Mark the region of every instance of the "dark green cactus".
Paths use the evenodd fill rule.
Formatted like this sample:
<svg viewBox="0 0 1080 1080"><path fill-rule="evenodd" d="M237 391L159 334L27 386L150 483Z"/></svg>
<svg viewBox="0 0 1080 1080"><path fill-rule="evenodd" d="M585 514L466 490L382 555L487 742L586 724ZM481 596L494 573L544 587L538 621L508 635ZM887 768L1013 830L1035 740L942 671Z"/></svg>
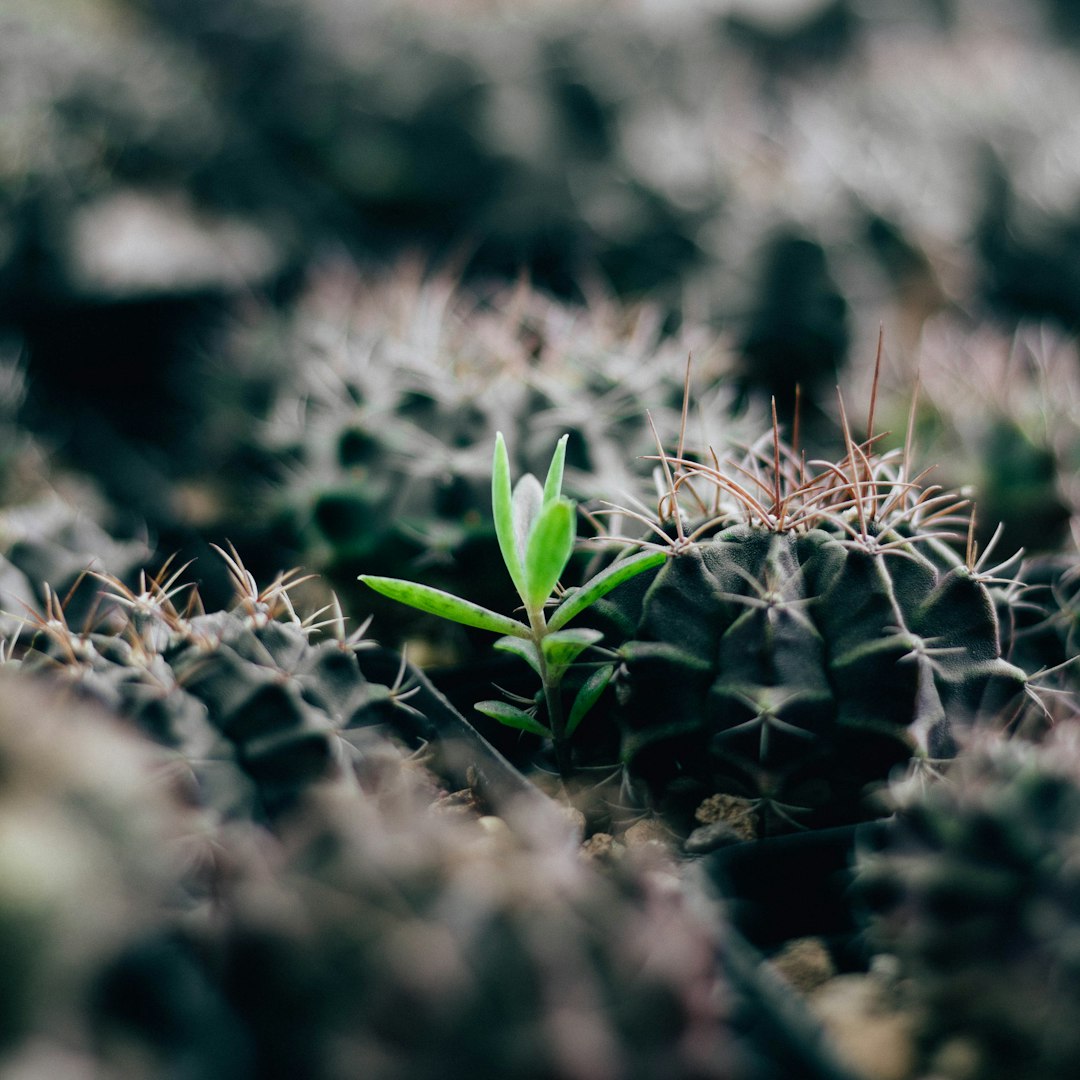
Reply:
<svg viewBox="0 0 1080 1080"><path fill-rule="evenodd" d="M112 627L82 632L69 628L60 604L51 605L20 666L62 678L79 693L125 716L183 762L202 798L224 814L273 818L302 800L313 786L348 782L351 753L348 728L384 721L407 709L407 690L369 683L360 672L355 652L364 645L362 631L346 635L339 608L330 619L331 635L317 642L310 639L319 628L297 616L287 595L296 575L285 574L261 591L234 553L226 556L240 599L229 611L198 613L197 596L183 609L173 602L187 591L176 576L143 581L138 593L111 579Z"/></svg>
<svg viewBox="0 0 1080 1080"><path fill-rule="evenodd" d="M942 541L963 500L918 488L905 462L850 442L845 459L813 473L773 435L772 455L754 455L733 469L680 459L657 524L666 517L672 554L666 565L604 602L612 625L607 641L622 639L613 713L622 730L623 761L673 813L687 815L703 798L722 792L748 799L760 834L812 826L850 823L871 813L866 796L913 755L939 757L953 751L953 728L968 726L981 712L1021 704L1025 673L1001 659L997 616L987 585L994 577L971 552L963 559ZM708 519L694 535L682 514L692 494ZM705 485L713 489L712 505L702 496Z"/></svg>
<svg viewBox="0 0 1080 1080"><path fill-rule="evenodd" d="M1080 743L1075 722L1065 721L1040 745L983 734L965 746L943 777L909 781L895 788L896 817L878 836L881 840L858 856L854 892L867 918L869 940L874 950L897 957L903 996L916 1015L921 1073L953 1080L1061 1080L1074 1076L1080 1049L1080 967L1076 946L1080 905Z"/></svg>

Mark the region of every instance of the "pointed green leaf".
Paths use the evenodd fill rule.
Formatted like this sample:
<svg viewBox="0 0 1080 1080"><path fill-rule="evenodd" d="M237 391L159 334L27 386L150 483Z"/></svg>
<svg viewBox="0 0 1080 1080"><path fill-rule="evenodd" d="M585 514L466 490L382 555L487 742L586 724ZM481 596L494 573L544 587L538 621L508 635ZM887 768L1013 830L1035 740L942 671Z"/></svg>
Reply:
<svg viewBox="0 0 1080 1080"><path fill-rule="evenodd" d="M524 560L526 592L522 597L530 608L539 608L549 598L565 568L572 552L576 533L576 506L569 500L561 497L542 509L529 534Z"/></svg>
<svg viewBox="0 0 1080 1080"><path fill-rule="evenodd" d="M639 553L614 563L579 587L571 591L552 615L548 623L549 630L558 630L573 618L622 583L663 563L668 556L664 551Z"/></svg>
<svg viewBox="0 0 1080 1080"><path fill-rule="evenodd" d="M528 637L531 633L528 627L513 619L438 589L405 580L367 575L360 575L359 580L381 594L400 602L431 614L456 622L501 634Z"/></svg>
<svg viewBox="0 0 1080 1080"><path fill-rule="evenodd" d="M494 643L494 648L517 656L526 662L536 673L540 675L540 665L539 656L536 645L519 637L506 636L501 638Z"/></svg>
<svg viewBox="0 0 1080 1080"><path fill-rule="evenodd" d="M565 733L567 738L571 737L584 717L594 706L612 679L615 670L614 665L606 665L593 672L581 687L576 697L567 720Z"/></svg>
<svg viewBox="0 0 1080 1080"><path fill-rule="evenodd" d="M508 453L502 433L497 432L492 474L492 506L496 535L504 563L519 595L524 594L524 576L521 556L515 538L511 477Z"/></svg>
<svg viewBox="0 0 1080 1080"><path fill-rule="evenodd" d="M547 505L559 498L561 494L564 470L566 451L569 435L565 434L559 440L554 451L547 475L544 487L544 504Z"/></svg>
<svg viewBox="0 0 1080 1080"><path fill-rule="evenodd" d="M523 582L527 585L526 554L529 536L544 506L543 499L543 489L535 476L527 473L520 478L514 488L512 497L513 531L516 552L523 568ZM524 600L525 593L519 590Z"/></svg>
<svg viewBox="0 0 1080 1080"><path fill-rule="evenodd" d="M542 647L545 659L552 668L563 668L574 662L582 651L602 639L603 635L599 630L585 628L573 628L546 635L542 640Z"/></svg>
<svg viewBox="0 0 1080 1080"><path fill-rule="evenodd" d="M477 702L473 707L482 714L490 717L507 726L525 731L546 738L552 738L550 730L525 711L506 702L495 700Z"/></svg>

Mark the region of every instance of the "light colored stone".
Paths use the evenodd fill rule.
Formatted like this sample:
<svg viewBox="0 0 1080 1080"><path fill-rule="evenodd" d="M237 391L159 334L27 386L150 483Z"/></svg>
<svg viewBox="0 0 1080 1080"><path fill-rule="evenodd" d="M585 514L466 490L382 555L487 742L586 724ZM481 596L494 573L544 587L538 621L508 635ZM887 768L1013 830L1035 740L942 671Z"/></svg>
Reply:
<svg viewBox="0 0 1080 1080"><path fill-rule="evenodd" d="M909 1080L915 1073L916 1059L913 1035L914 1017L893 1006L884 987L870 975L847 974L836 977L812 992L807 999L810 1009L823 1025L839 1058L865 1080Z"/></svg>

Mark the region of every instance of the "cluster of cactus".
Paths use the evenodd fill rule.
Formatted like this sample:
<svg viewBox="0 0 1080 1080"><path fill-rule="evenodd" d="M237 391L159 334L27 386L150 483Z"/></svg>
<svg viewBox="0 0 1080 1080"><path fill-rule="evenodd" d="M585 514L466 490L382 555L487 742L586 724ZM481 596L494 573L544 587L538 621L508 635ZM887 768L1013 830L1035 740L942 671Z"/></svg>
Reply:
<svg viewBox="0 0 1080 1080"><path fill-rule="evenodd" d="M652 541L672 553L666 563L600 603L609 647L617 647L619 660L610 710L622 731L622 761L672 816L688 821L698 803L717 793L743 799L758 834L854 822L876 813L869 799L894 769L914 756L934 758L952 754L955 734L985 710L1020 709L1027 700L1026 673L1002 659L993 586L999 576L971 541L964 556L949 546L965 500L922 483L910 466L910 446L894 453L876 452L872 408L865 442L854 443L845 420L846 456L814 465L781 442L777 428L743 461L720 466L712 456L661 455L667 487L652 522Z"/></svg>
<svg viewBox="0 0 1080 1080"><path fill-rule="evenodd" d="M282 391L262 437L262 455L285 463L281 487L273 501L302 563L329 575L338 589L347 590L359 572L412 577L454 589L496 608L510 598L488 571L497 554L490 505L490 447L496 431L504 431L515 456L515 471L541 473L555 439L569 431L564 485L572 496L586 498L633 489L642 470L635 458L655 446L647 414L667 439L677 430L688 354L713 383L701 411L719 417L728 411L733 391L723 381L726 353L703 327L664 336L658 311L598 301L586 308L560 303L523 284L489 293L463 288L449 275L431 277L406 266L385 281L370 280L345 267L324 276L272 343L255 323L256 344L239 341L236 349L256 347L289 352L299 381ZM381 637L393 626L389 612L377 612Z"/></svg>
<svg viewBox="0 0 1080 1080"><path fill-rule="evenodd" d="M1040 744L983 733L968 743L941 776L907 780L895 788L896 816L858 858L854 892L866 916L871 949L897 958L898 1000L913 1012L921 1069L950 1080L1061 1080L1073 1076L1080 1051L1077 934L1080 888L1077 842L1080 835L1080 742L1074 721L1064 721Z"/></svg>
<svg viewBox="0 0 1080 1080"><path fill-rule="evenodd" d="M1067 152L1076 77L1071 60L1046 49L1034 24L1010 38L958 2L949 33L924 12L912 16L906 37L887 19L855 20L862 47L807 76L799 64L757 65L745 28L771 21L740 4L733 36L731 14L689 4L663 20L619 4L585 15L542 2L521 13L434 15L420 7L250 0L191 5L162 0L110 0L89 11L72 3L69 19L44 20L24 1L5 25L3 59L17 74L0 204L4 259L0 321L23 332L49 388L41 416L76 440L79 465L95 468L138 513L202 526L206 491L170 491L179 471L210 479L224 458L198 459L214 442L199 425L208 403L175 341L132 337L130 350L117 343L116 320L137 335L165 314L205 339L207 312L190 293L222 295L304 263L327 234L367 254L415 246L476 254L473 267L501 273L530 268L536 280L578 291L597 263L618 291L643 292L691 315L720 315L742 349L744 382L783 395L797 378L806 397L826 388L860 329L843 299L894 296L912 315L902 334L910 342L928 311L969 291L978 269L950 275L955 263L970 259L976 143L994 144L1014 194L1002 222L987 220L986 261L1012 236L1045 255L1052 239L1062 245L1055 282L1071 280L1070 229L1039 226L1022 238L1037 205L1068 222L1073 194L1052 162ZM211 272L243 265L245 273L159 275L126 264L129 247L96 242L129 233L180 236L176 249L208 251ZM66 421L89 405L108 419L107 434L168 450L153 462ZM988 95L982 74L1003 48L1011 49L1007 92ZM71 364L90 340L112 343L108 367ZM1069 316L1061 302L1033 296L1009 301L1012 308ZM1051 151L1035 158L1018 133L1034 116ZM776 31L758 26L750 35L776 57ZM1004 296L1003 271L987 270L984 292ZM150 296L184 310L115 303ZM895 63L901 49L926 53L928 63ZM1037 61L1055 93L1024 76ZM119 375L119 354L138 358ZM746 274L764 256L760 282ZM867 154L867 132L883 133ZM930 209L921 192L942 193ZM702 285L675 286L689 274Z"/></svg>
<svg viewBox="0 0 1080 1080"><path fill-rule="evenodd" d="M368 682L358 667L356 651L364 645L363 628L348 634L336 600L325 624L317 622L322 612L301 620L289 600L289 588L300 581L295 574L284 574L261 590L234 552L224 555L238 593L232 609L205 613L194 587L179 583L180 572L141 579L136 589L105 576L104 608L87 628L72 627L55 592L17 663L22 669L61 679L77 694L106 706L175 754L198 797L226 816L272 819L303 801L312 787L346 781L352 756L350 729L388 721L407 708L405 689ZM321 627L331 632L321 640L310 640Z"/></svg>

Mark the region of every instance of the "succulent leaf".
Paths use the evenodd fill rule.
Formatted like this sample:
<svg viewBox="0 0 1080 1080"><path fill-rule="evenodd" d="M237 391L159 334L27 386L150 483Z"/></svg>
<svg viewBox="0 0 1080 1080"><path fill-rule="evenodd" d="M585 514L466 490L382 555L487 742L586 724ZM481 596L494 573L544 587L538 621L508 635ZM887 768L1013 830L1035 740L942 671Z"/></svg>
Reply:
<svg viewBox="0 0 1080 1080"><path fill-rule="evenodd" d="M531 527L527 538L524 563L526 588L523 598L532 610L541 608L553 592L572 554L576 531L576 516L574 504L569 500L560 497L543 506Z"/></svg>
<svg viewBox="0 0 1080 1080"><path fill-rule="evenodd" d="M546 738L551 738L552 734L550 730L538 721L529 713L507 702L496 700L484 700L473 705L477 711L495 720L504 725Z"/></svg>
<svg viewBox="0 0 1080 1080"><path fill-rule="evenodd" d="M428 613L465 625L505 635L528 637L530 629L520 622L444 591L406 580L367 575L361 575L359 579L375 591L390 598Z"/></svg>
<svg viewBox="0 0 1080 1080"><path fill-rule="evenodd" d="M589 676L578 691L568 716L566 728L567 737L572 736L584 718L596 704L614 676L615 670L614 665L603 665Z"/></svg>

